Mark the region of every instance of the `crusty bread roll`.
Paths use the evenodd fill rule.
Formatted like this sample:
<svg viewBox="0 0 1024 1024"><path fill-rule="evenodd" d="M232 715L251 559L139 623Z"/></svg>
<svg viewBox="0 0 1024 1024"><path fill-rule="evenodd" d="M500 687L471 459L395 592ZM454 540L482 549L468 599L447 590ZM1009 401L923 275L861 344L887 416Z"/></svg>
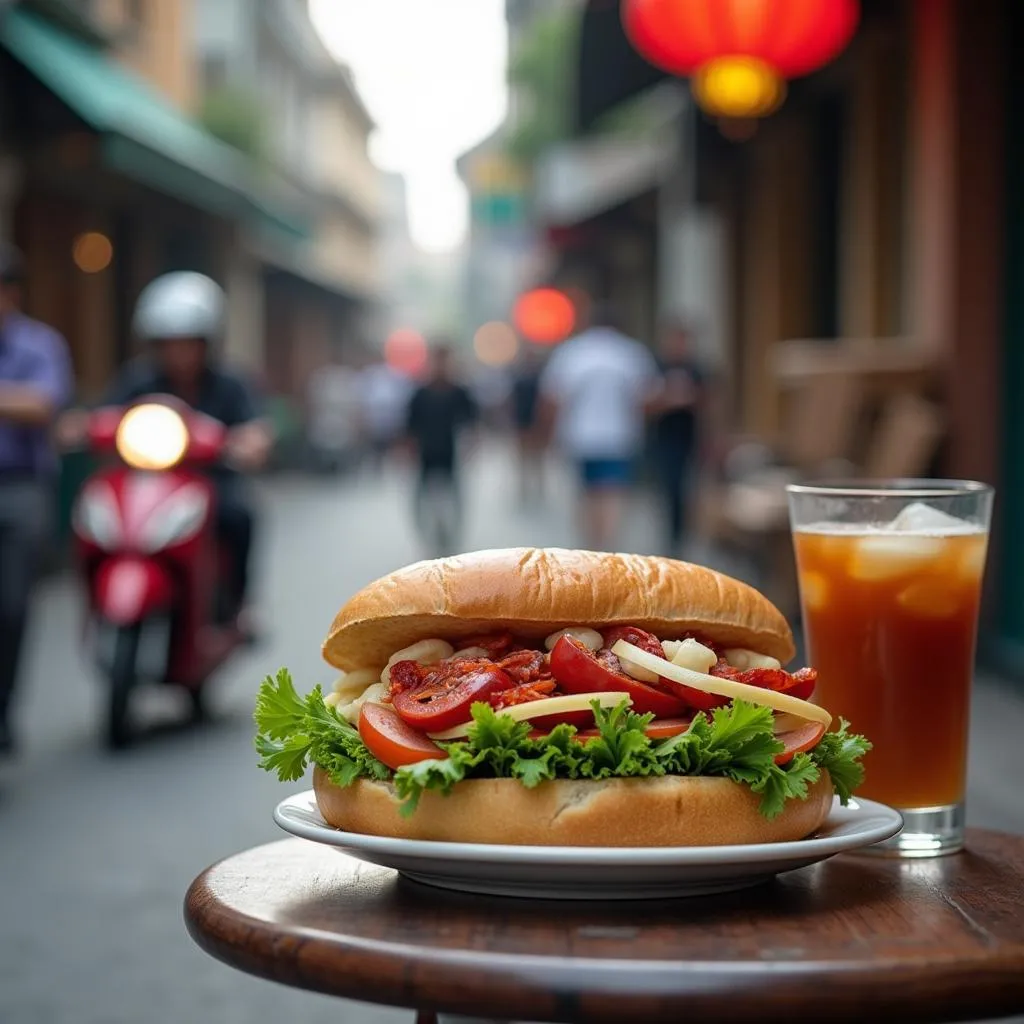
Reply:
<svg viewBox="0 0 1024 1024"><path fill-rule="evenodd" d="M414 815L402 817L390 784L363 779L345 788L333 784L319 767L314 771L314 790L321 814L330 825L351 832L407 839L493 844L629 847L710 846L801 840L817 830L828 816L833 800L832 782L825 771L804 800L789 800L781 814L769 821L759 811L759 797L746 786L723 778L670 776L647 779L556 780L528 789L515 779L464 780L455 785L448 796L435 792L424 793Z"/></svg>
<svg viewBox="0 0 1024 1024"><path fill-rule="evenodd" d="M744 647L788 662L795 652L791 631L780 611L752 587L704 567L660 557L552 549L519 548L478 552L451 558L419 562L375 581L351 598L337 614L322 649L327 662L342 670L384 666L391 654L419 640L434 637L454 639L506 627L523 638L539 638L566 626L636 625L668 640L695 631L726 647Z"/></svg>

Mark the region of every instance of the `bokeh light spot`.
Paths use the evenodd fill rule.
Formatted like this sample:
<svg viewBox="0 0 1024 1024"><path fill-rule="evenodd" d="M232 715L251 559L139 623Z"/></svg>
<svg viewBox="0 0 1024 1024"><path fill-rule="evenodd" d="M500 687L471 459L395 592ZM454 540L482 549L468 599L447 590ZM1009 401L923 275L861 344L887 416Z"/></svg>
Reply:
<svg viewBox="0 0 1024 1024"><path fill-rule="evenodd" d="M520 333L530 341L543 344L553 344L563 341L572 333L576 320L576 312L572 300L562 291L552 288L538 288L519 296L513 311L513 320Z"/></svg>
<svg viewBox="0 0 1024 1024"><path fill-rule="evenodd" d="M474 351L479 361L489 366L499 367L508 365L516 359L519 343L515 331L509 324L499 321L491 321L480 326L474 335L473 342Z"/></svg>
<svg viewBox="0 0 1024 1024"><path fill-rule="evenodd" d="M400 328L395 330L387 337L384 347L385 360L393 369L411 376L418 376L424 372L427 362L427 346L425 338L419 332L409 328Z"/></svg>
<svg viewBox="0 0 1024 1024"><path fill-rule="evenodd" d="M93 274L101 272L109 266L113 258L113 246L109 238L101 232L89 231L76 236L72 246L72 257L77 267L84 273Z"/></svg>

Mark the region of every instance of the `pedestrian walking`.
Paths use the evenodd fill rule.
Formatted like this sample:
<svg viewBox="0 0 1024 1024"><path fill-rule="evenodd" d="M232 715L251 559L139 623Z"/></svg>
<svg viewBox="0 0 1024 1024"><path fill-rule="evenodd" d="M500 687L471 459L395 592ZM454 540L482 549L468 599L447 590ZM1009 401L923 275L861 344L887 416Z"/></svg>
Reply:
<svg viewBox="0 0 1024 1024"><path fill-rule="evenodd" d="M67 346L63 337L50 327L25 315L21 310L23 259L16 249L0 241L0 755L11 755L15 746L11 712L34 585L37 578L51 520L51 502L57 463L49 438L53 420L72 395L72 373Z"/></svg>
<svg viewBox="0 0 1024 1024"><path fill-rule="evenodd" d="M700 421L705 405L706 378L692 353L692 330L684 321L671 321L662 328L659 350L660 381L650 409L652 415L654 465L663 513L666 549L666 555L679 555L686 528L695 472Z"/></svg>
<svg viewBox="0 0 1024 1024"><path fill-rule="evenodd" d="M452 553L458 543L462 522L462 506L459 476L460 443L466 440L465 434L479 422L479 411L470 391L455 375L453 354L449 344L439 344L431 351L429 377L414 393L409 404L406 432L417 462L417 476L414 511L417 526L432 554L439 556Z"/></svg>
<svg viewBox="0 0 1024 1024"><path fill-rule="evenodd" d="M543 366L543 352L537 345L529 345L522 352L514 375L511 397L513 426L515 431L517 444L519 500L522 505L542 501L544 492L544 448L538 413L539 409L540 383Z"/></svg>
<svg viewBox="0 0 1024 1024"><path fill-rule="evenodd" d="M623 333L617 313L609 304L596 305L587 329L562 344L552 356L539 381L545 421L553 425L556 440L563 453L577 465L581 489L580 528L584 544L592 550L608 550L617 538L636 465L644 443L646 403L657 381L657 366L652 354L643 344Z"/></svg>

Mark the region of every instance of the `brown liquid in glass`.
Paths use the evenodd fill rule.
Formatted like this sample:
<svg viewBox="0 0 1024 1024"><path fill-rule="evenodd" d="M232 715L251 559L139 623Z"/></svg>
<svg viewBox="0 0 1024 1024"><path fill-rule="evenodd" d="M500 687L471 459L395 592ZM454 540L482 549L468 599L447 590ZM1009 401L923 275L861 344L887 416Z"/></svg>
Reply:
<svg viewBox="0 0 1024 1024"><path fill-rule="evenodd" d="M820 533L798 531L794 535L809 663L819 670L815 702L849 721L854 731L866 735L874 747L865 759L866 779L858 794L907 810L958 803L964 798L970 693L987 535L982 532L944 535L834 532Z"/></svg>

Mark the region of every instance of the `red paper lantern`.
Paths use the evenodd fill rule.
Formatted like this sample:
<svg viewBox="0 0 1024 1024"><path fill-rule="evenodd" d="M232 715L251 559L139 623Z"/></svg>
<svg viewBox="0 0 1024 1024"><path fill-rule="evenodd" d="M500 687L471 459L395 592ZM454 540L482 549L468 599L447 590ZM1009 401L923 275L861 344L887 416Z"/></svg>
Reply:
<svg viewBox="0 0 1024 1024"><path fill-rule="evenodd" d="M576 317L574 303L565 293L553 288L537 288L520 296L513 309L513 322L521 334L530 341L541 344L554 344L565 340L571 333L575 325Z"/></svg>
<svg viewBox="0 0 1024 1024"><path fill-rule="evenodd" d="M680 76L688 76L699 104L710 113L730 117L762 116L779 106L785 94L785 79L805 75L828 63L848 44L859 20L859 0L622 0L622 18L626 34L640 54L657 67Z"/></svg>

